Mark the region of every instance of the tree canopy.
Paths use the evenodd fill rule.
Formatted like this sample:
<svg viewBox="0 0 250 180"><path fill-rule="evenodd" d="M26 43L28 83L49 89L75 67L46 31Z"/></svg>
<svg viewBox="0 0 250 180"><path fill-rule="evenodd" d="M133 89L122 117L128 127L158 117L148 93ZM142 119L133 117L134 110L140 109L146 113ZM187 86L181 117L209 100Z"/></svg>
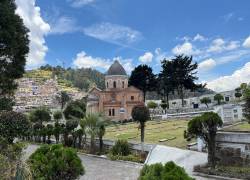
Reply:
<svg viewBox="0 0 250 180"><path fill-rule="evenodd" d="M129 79L129 85L131 85L139 89L143 92L144 98L144 103L145 101L146 93L155 89L156 85L155 76L153 73L152 68L146 65L138 65L131 73L131 75Z"/></svg>
<svg viewBox="0 0 250 180"><path fill-rule="evenodd" d="M194 179L188 176L184 169L176 165L174 162L170 161L164 165L160 163L158 163L150 165L144 165L140 173L140 177L137 179L142 180L182 180L194 180Z"/></svg>
<svg viewBox="0 0 250 180"><path fill-rule="evenodd" d="M20 113L19 113L12 111L3 111L1 112L0 113L0 136L1 136L8 140L9 143L12 143L14 139L15 138L19 137L24 136L30 127L30 124L26 116Z"/></svg>
<svg viewBox="0 0 250 180"><path fill-rule="evenodd" d="M79 118L79 119L84 117L85 115L86 109L86 105L84 101L82 100L75 100L77 101L72 101L68 103L68 104L63 112L66 119Z"/></svg>
<svg viewBox="0 0 250 180"><path fill-rule="evenodd" d="M214 100L217 101L217 104L220 105L222 100L225 98L220 94L216 94L214 97Z"/></svg>
<svg viewBox="0 0 250 180"><path fill-rule="evenodd" d="M80 159L77 155L76 150L75 150L71 148L66 148L61 145L43 145L34 152L30 157L28 161L34 179L38 179L59 180L63 179L68 180L74 180L85 173L85 171Z"/></svg>
<svg viewBox="0 0 250 180"><path fill-rule="evenodd" d="M216 165L215 164L215 139L217 132L218 128L222 126L223 122L219 115L217 113L211 112L206 112L200 116L193 118L190 122L189 120L187 132L185 132L185 138L190 139L196 137L198 137L202 139L207 143L208 147L208 163L212 166Z"/></svg>
<svg viewBox="0 0 250 180"><path fill-rule="evenodd" d="M37 122L42 124L42 122L46 122L51 120L50 112L48 108L44 107L40 107L36 109L34 109L34 110L30 112L29 117L30 121L33 122Z"/></svg>
<svg viewBox="0 0 250 180"><path fill-rule="evenodd" d="M8 96L13 94L17 86L15 79L21 78L25 70L24 67L25 67L26 59L29 49L28 29L24 25L22 20L19 15L15 14L16 9L15 0L2 0L0 8L0 28L1 26L0 35L0 75L1 73L0 80L0 96Z"/></svg>
<svg viewBox="0 0 250 180"><path fill-rule="evenodd" d="M204 104L208 107L208 103L209 105L211 103L211 99L208 97L204 97L199 101Z"/></svg>

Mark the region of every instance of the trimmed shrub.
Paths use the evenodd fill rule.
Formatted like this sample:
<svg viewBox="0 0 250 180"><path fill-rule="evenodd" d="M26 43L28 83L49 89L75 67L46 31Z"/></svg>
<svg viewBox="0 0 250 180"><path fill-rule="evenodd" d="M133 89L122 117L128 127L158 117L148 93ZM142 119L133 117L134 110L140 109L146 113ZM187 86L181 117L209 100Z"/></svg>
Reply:
<svg viewBox="0 0 250 180"><path fill-rule="evenodd" d="M160 163L158 163L150 165L144 165L143 169L141 170L139 180L194 180L194 179L188 176L184 169L178 166L173 162L171 162L173 161L169 162L164 165L163 165Z"/></svg>
<svg viewBox="0 0 250 180"><path fill-rule="evenodd" d="M68 180L72 180L76 179L80 176L78 175L83 175L85 171L80 159L77 155L76 150L75 150L71 148L66 148L61 145L46 145L42 146L33 153L30 157L28 161L34 179L55 180L62 180L60 179Z"/></svg>
<svg viewBox="0 0 250 180"><path fill-rule="evenodd" d="M130 154L131 154L130 148L128 143L127 140L117 140L115 144L112 148L111 151L112 155L115 155L126 156Z"/></svg>

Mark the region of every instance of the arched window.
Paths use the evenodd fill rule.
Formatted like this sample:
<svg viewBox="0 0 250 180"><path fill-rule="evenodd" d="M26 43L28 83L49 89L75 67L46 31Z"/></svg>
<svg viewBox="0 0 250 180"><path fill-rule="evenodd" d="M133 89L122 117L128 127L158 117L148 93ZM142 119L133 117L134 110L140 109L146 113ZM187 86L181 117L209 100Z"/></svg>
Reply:
<svg viewBox="0 0 250 180"><path fill-rule="evenodd" d="M116 88L116 81L114 81L113 84L113 88Z"/></svg>
<svg viewBox="0 0 250 180"><path fill-rule="evenodd" d="M122 88L124 88L124 81L122 81Z"/></svg>
<svg viewBox="0 0 250 180"><path fill-rule="evenodd" d="M106 87L108 88L108 81Z"/></svg>

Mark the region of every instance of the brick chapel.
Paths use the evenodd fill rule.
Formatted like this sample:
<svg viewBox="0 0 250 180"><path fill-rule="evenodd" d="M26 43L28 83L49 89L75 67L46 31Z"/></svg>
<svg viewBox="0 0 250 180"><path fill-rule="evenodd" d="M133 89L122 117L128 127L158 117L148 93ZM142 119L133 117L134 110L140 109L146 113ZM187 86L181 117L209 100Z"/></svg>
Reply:
<svg viewBox="0 0 250 180"><path fill-rule="evenodd" d="M132 86L128 86L128 76L126 72L120 63L116 60L110 67L105 75L105 88L106 89L102 90L96 87L93 88L89 91L87 101L87 112L92 113L101 112L111 119L117 121L122 120L131 119L132 108L137 105L144 105L143 98L143 92L138 89Z"/></svg>

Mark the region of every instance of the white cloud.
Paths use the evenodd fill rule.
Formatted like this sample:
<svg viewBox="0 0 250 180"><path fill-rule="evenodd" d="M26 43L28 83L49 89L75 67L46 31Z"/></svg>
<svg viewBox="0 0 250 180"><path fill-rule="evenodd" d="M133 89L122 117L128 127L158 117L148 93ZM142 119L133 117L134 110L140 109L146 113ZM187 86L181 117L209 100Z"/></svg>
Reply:
<svg viewBox="0 0 250 180"><path fill-rule="evenodd" d="M164 59L171 59L174 57L169 55L168 54L168 53L161 50L161 48L156 48L154 54L155 52L155 57L156 61L160 62L161 61Z"/></svg>
<svg viewBox="0 0 250 180"><path fill-rule="evenodd" d="M108 60L98 57L94 57L87 55L84 51L80 51L82 52L78 53L76 57L73 61L73 65L77 67L78 68L101 68L106 70L110 66L111 62L112 61Z"/></svg>
<svg viewBox="0 0 250 180"><path fill-rule="evenodd" d="M248 83L250 80L250 62L247 62L241 69L237 70L231 75L226 76L222 76L214 80L207 82L207 87L213 90L218 92L230 90L234 89L240 85L242 83Z"/></svg>
<svg viewBox="0 0 250 180"><path fill-rule="evenodd" d="M153 56L154 55L150 52L146 52L145 54L139 57L139 61L141 61L143 63L148 63L152 62Z"/></svg>
<svg viewBox="0 0 250 180"><path fill-rule="evenodd" d="M216 61L214 59L210 58L206 60L205 60L200 63L199 62L198 68L199 72L202 72L207 71L215 67L216 65Z"/></svg>
<svg viewBox="0 0 250 180"><path fill-rule="evenodd" d="M205 37L199 34L197 34L193 39L193 41L205 41L207 39Z"/></svg>
<svg viewBox="0 0 250 180"><path fill-rule="evenodd" d="M114 57L112 60L99 57L93 57L89 55L86 54L86 52L82 51L75 56L77 57L73 59L73 65L78 68L98 68L103 70L106 71L110 66L113 62L113 61L118 60L123 66L127 73L130 73L133 69L134 67L132 63L133 62L132 59L124 59L121 57Z"/></svg>
<svg viewBox="0 0 250 180"><path fill-rule="evenodd" d="M200 51L194 48L193 45L189 42L184 42L183 44L175 46L172 50L172 53L176 55L184 54L185 55L196 55L200 53Z"/></svg>
<svg viewBox="0 0 250 180"><path fill-rule="evenodd" d="M39 7L35 5L35 0L16 0L17 8L16 13L22 17L25 25L30 31L29 33L30 45L30 52L29 52L26 65L27 65L27 68L34 68L39 66L45 63L45 60L44 60L46 53L48 49L45 43L45 41L44 36L49 32L50 28L49 24L46 23L41 16Z"/></svg>
<svg viewBox="0 0 250 180"><path fill-rule="evenodd" d="M234 16L234 13L232 12L230 13L229 13L223 16L224 20L227 22L231 20Z"/></svg>
<svg viewBox="0 0 250 180"><path fill-rule="evenodd" d="M142 34L139 31L131 29L130 27L123 26L115 24L111 24L111 23L106 22L104 23L95 24L89 27L83 29L85 35L104 41L120 45L125 46L126 46L139 40L142 38Z"/></svg>
<svg viewBox="0 0 250 180"><path fill-rule="evenodd" d="M221 52L223 49L225 42L222 38L218 38L212 41L212 45L209 47L208 52Z"/></svg>
<svg viewBox="0 0 250 180"><path fill-rule="evenodd" d="M213 39L212 43L208 49L207 52L218 52L216 53L220 52L219 53L224 51L228 51L236 49L240 47L240 42L238 41L231 41L227 42L221 38L218 38L214 40Z"/></svg>
<svg viewBox="0 0 250 180"><path fill-rule="evenodd" d="M87 5L95 2L95 0L68 0L66 1L70 2L72 7L79 8Z"/></svg>
<svg viewBox="0 0 250 180"><path fill-rule="evenodd" d="M50 30L49 34L61 34L74 32L79 30L81 29L77 27L75 19L71 18L72 17L60 16L62 17L58 17L51 21L53 22L50 23L51 27L51 32Z"/></svg>
<svg viewBox="0 0 250 180"><path fill-rule="evenodd" d="M250 36L247 38L246 38L243 44L243 47L248 48L250 48Z"/></svg>

